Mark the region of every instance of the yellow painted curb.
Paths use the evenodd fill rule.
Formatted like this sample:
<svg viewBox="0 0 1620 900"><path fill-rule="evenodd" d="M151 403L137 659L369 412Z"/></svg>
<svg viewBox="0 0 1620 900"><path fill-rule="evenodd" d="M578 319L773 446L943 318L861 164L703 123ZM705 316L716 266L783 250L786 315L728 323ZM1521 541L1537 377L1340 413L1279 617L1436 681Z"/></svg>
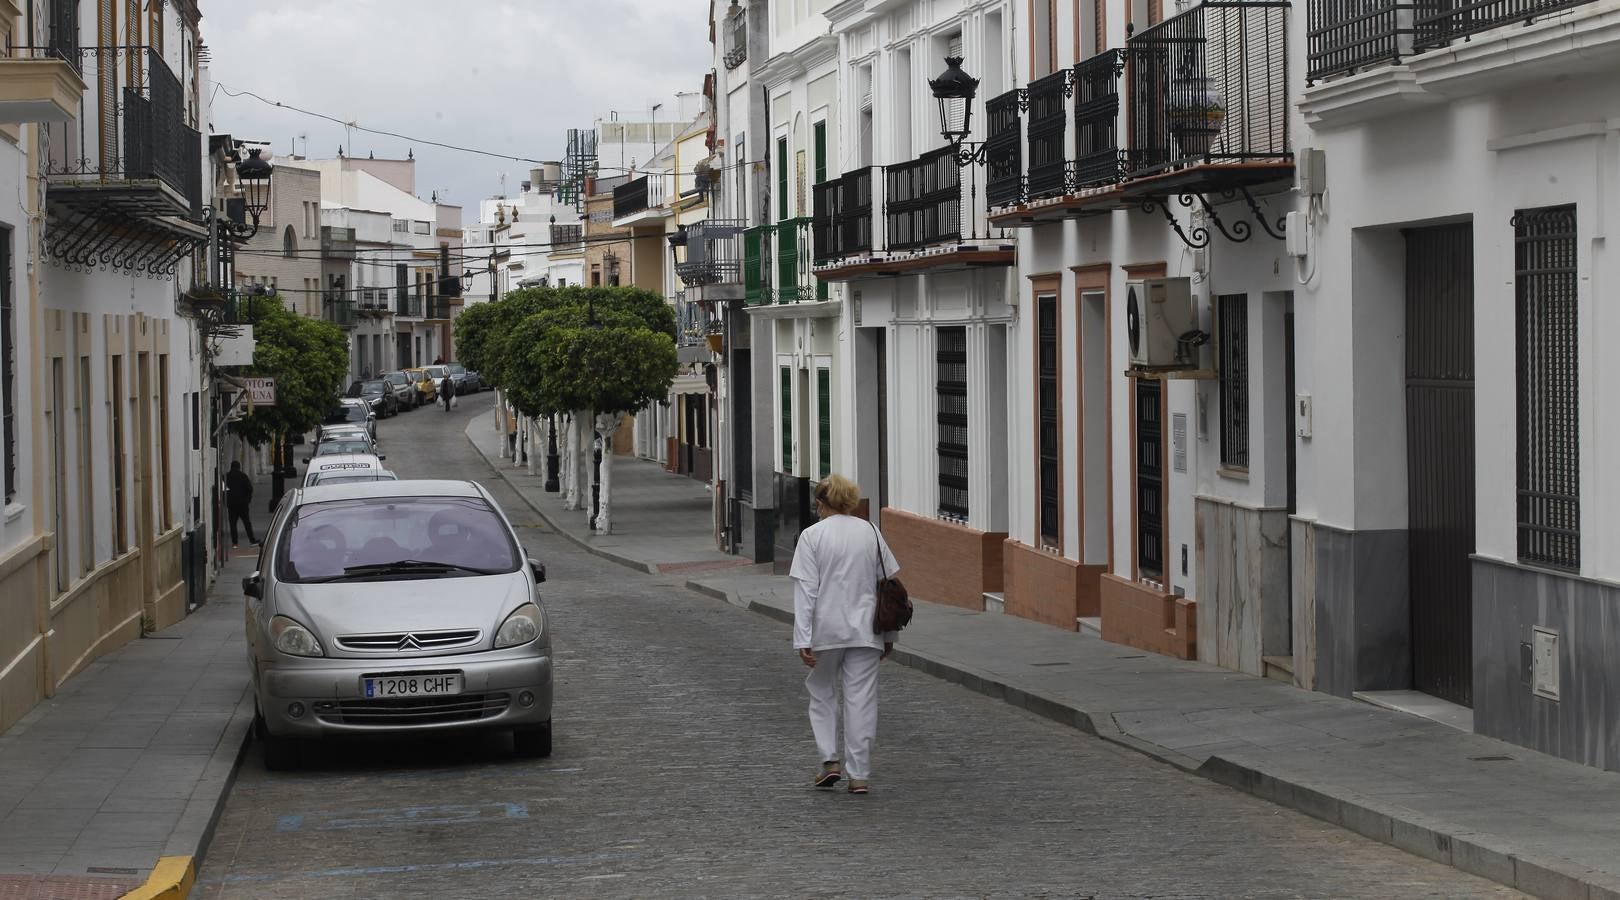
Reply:
<svg viewBox="0 0 1620 900"><path fill-rule="evenodd" d="M185 900L194 884L195 876L191 856L172 856L160 858L144 886L125 894L121 900Z"/></svg>

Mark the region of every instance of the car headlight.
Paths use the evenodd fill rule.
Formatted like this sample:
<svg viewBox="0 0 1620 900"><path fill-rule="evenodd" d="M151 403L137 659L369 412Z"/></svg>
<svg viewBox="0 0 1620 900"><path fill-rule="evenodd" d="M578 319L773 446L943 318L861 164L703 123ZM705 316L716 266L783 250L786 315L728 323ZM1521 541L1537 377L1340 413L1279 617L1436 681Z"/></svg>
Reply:
<svg viewBox="0 0 1620 900"><path fill-rule="evenodd" d="M522 645L537 639L544 630L545 621L543 612L536 604L526 603L515 610L509 615L497 631L494 646L498 649Z"/></svg>
<svg viewBox="0 0 1620 900"><path fill-rule="evenodd" d="M272 618L270 625L270 631L276 649L288 655L304 657L324 657L322 646L312 632L291 618L279 615Z"/></svg>

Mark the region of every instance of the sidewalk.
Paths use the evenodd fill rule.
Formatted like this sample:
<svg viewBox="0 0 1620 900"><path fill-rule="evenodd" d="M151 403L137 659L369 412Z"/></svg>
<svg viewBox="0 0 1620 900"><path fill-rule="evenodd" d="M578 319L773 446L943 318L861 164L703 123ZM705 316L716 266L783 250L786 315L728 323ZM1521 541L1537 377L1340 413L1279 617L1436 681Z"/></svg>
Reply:
<svg viewBox="0 0 1620 900"><path fill-rule="evenodd" d="M161 857L197 858L205 848L219 808L233 778L251 724L253 703L247 684L240 580L254 568L256 548L242 547L223 568L204 606L168 629L134 641L90 664L0 737L0 900L94 899L118 897L144 882Z"/></svg>
<svg viewBox="0 0 1620 900"><path fill-rule="evenodd" d="M1430 859L1542 897L1620 900L1620 776L1460 731L1429 720L1192 662L1184 662L1000 614L975 612L924 602L896 650L897 661L1190 771ZM694 539L710 548L708 499L674 502L670 476L652 463L618 459L614 469L614 536L590 536L582 513L561 511L561 501L541 490L543 480L502 466L501 473L555 531L593 552L642 571L673 571L667 561L696 553ZM740 564L694 576L685 586L786 622L792 618L789 580ZM468 439L495 464L498 445L486 420L471 424Z"/></svg>

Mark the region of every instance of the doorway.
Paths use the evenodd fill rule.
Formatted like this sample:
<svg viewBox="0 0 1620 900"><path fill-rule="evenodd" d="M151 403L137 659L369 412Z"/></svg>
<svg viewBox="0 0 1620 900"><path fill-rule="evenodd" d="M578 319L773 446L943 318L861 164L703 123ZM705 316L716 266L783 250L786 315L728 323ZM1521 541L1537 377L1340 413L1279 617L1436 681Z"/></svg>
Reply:
<svg viewBox="0 0 1620 900"><path fill-rule="evenodd" d="M1414 688L1464 706L1471 706L1472 668L1472 610L1470 557L1475 545L1473 270L1471 223L1404 230L1406 265L1405 303L1406 347L1405 372L1408 492L1409 587Z"/></svg>

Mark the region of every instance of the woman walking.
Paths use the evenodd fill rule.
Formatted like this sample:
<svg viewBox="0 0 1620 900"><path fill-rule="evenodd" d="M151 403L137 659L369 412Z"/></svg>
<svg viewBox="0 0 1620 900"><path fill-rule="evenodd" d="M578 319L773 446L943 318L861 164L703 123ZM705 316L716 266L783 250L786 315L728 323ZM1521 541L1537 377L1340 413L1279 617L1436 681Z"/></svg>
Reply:
<svg viewBox="0 0 1620 900"><path fill-rule="evenodd" d="M873 633L877 579L896 574L899 566L875 525L852 515L859 501L859 488L848 478L835 474L823 479L815 490L815 505L820 521L800 533L790 572L795 588L794 648L810 671L806 684L810 697L809 713L822 764L813 781L817 788L831 788L847 775L849 792L866 795L877 722L877 676L880 661L891 652L896 635ZM838 688L843 690L843 752L841 764L838 741Z"/></svg>

